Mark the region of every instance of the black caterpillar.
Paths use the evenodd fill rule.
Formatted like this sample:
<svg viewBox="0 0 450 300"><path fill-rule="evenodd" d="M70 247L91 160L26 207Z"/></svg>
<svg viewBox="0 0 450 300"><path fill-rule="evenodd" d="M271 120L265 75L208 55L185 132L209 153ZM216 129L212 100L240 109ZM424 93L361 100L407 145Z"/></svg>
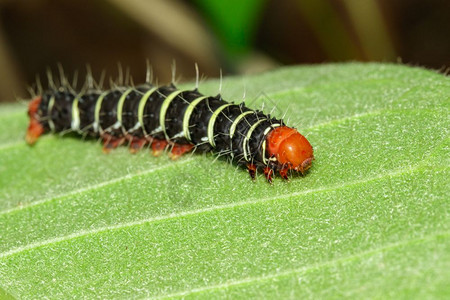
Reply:
<svg viewBox="0 0 450 300"><path fill-rule="evenodd" d="M196 88L192 90L179 90L173 84L158 87L146 81L143 85L115 87L109 90L100 90L91 84L83 91L76 92L67 84L47 90L34 98L29 105L30 124L27 131L26 140L29 144L34 144L40 135L47 132L53 133L74 131L80 134L102 138L105 152L126 142L130 143L130 149L133 153L149 143L155 155L171 146L170 156L174 159L189 151L214 152L220 155L227 155L231 160L240 165L246 165L251 176L254 180L257 169L263 169L266 179L271 183L274 171L278 171L283 179L288 179L288 173L292 170L304 173L310 168L313 158L313 150L307 139L296 130L286 126L283 121L247 107L243 103L239 104L230 103L223 100L220 94L216 96L204 96Z"/></svg>

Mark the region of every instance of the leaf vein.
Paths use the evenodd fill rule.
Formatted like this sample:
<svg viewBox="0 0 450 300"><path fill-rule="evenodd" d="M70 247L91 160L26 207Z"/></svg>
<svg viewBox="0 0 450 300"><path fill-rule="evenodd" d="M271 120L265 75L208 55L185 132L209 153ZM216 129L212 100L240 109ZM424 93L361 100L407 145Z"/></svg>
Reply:
<svg viewBox="0 0 450 300"><path fill-rule="evenodd" d="M226 289L229 287L237 286L245 284L268 280L291 275L298 273L306 273L309 271L324 268L348 261L359 259L361 259L366 256L371 256L375 254L392 250L407 245L428 242L438 238L446 237L450 236L450 232L441 232L433 234L427 235L420 238L406 240L376 248L364 251L343 257L338 258L320 263L313 264L298 268L276 273L271 273L259 276L230 281L225 283L191 289L191 290L158 296L149 299L164 299L176 297L180 297L192 294L213 290Z"/></svg>
<svg viewBox="0 0 450 300"><path fill-rule="evenodd" d="M0 215L8 214L17 211L25 209L46 203L57 199L61 199L79 194L97 189L110 185L115 184L121 181L137 178L143 176L165 169L169 168L176 165L184 164L193 160L193 158L187 158L175 164L174 163L166 164L162 166L141 171L141 172L133 174L127 174L123 176L117 177L110 180L104 181L78 189L56 196L47 198L29 203L29 204L8 209L0 211Z"/></svg>

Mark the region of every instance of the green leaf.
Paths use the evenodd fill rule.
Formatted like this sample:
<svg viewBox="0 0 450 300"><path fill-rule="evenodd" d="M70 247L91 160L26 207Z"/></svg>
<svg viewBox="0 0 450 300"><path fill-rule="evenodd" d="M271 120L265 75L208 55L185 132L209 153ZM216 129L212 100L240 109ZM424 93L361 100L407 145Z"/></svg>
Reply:
<svg viewBox="0 0 450 300"><path fill-rule="evenodd" d="M209 155L188 155L173 163L166 156L154 158L146 150L131 156L124 146L105 156L98 142L46 135L33 147L26 146L22 139L27 126L25 105L1 106L0 111L0 297L35 298L167 298L340 298L444 298L450 296L449 179L449 129L450 81L448 77L427 70L398 65L349 63L286 68L253 77L223 79L224 99L239 101L245 89L248 106L258 108L265 102L265 109L280 117L285 113L289 124L297 127L313 144L316 159L308 175L285 182L277 178L271 186L260 176L253 183L245 171ZM213 80L200 84L201 92L216 94L220 83Z"/></svg>

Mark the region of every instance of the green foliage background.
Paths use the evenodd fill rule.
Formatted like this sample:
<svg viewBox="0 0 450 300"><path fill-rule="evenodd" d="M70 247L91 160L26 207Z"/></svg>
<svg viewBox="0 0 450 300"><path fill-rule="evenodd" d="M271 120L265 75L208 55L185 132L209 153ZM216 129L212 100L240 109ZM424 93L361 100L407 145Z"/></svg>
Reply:
<svg viewBox="0 0 450 300"><path fill-rule="evenodd" d="M287 111L288 124L298 127L314 146L316 159L308 175L284 182L279 178L270 186L261 176L253 183L244 171L208 155L191 155L172 163L167 157L154 158L145 151L131 156L125 147L103 156L99 143L69 137L45 136L32 148L23 143L27 122L24 105L0 106L0 297L7 298L135 298L212 298L221 297L244 298L342 298L401 298L446 297L450 296L449 181L449 108L450 82L448 77L427 70L398 65L349 63L285 68L253 77L226 78L222 86L225 99L240 101L245 86L248 105L255 108L263 104L280 118ZM217 94L218 81L212 80L200 84L200 90L206 94Z"/></svg>

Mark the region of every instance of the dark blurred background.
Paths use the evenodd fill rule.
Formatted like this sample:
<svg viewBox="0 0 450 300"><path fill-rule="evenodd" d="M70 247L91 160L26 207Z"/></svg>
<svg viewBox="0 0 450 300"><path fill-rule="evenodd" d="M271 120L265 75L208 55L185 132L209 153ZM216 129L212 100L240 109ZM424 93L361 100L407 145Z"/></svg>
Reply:
<svg viewBox="0 0 450 300"><path fill-rule="evenodd" d="M47 67L51 67L55 72L57 63L61 63L68 74L73 74L77 69L82 75L88 62L97 77L105 69L110 76L117 76L117 61L129 67L135 83L144 81L146 60L150 61L160 82L170 82L172 61L176 59L177 73L184 80L192 80L195 76L194 63L198 63L201 73L208 77L217 77L221 68L225 75L261 72L282 65L329 62L362 61L401 62L443 70L450 65L450 0L220 0L0 0L0 101L14 101L19 98L28 98L26 87L34 83L37 74L44 78Z"/></svg>

